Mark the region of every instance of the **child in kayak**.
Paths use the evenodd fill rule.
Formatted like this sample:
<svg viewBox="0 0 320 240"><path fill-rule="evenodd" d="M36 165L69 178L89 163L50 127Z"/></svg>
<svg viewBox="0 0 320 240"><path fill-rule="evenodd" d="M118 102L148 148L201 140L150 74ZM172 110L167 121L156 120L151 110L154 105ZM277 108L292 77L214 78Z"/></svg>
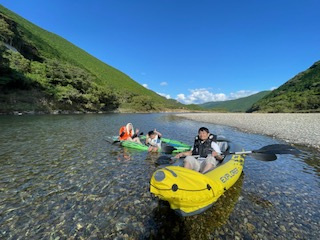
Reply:
<svg viewBox="0 0 320 240"><path fill-rule="evenodd" d="M146 145L149 145L148 152L158 152L161 147L161 138L162 134L155 129L153 131L149 131L146 137Z"/></svg>
<svg viewBox="0 0 320 240"><path fill-rule="evenodd" d="M141 144L140 140L138 136L139 129L136 129L135 133L134 131L133 124L128 122L126 126L122 126L119 131L119 140L121 141L125 140L129 141L133 141Z"/></svg>

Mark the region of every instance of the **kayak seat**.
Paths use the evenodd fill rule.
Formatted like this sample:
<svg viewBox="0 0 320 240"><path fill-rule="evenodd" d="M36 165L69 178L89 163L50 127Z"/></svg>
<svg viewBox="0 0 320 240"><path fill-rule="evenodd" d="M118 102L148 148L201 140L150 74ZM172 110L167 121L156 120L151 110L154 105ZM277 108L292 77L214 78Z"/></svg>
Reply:
<svg viewBox="0 0 320 240"><path fill-rule="evenodd" d="M220 141L222 142L217 142L218 146L219 146L222 153L223 156L224 154L224 158L222 160L218 161L218 163L216 167L222 164L223 161L225 157L224 153L227 152L228 148L229 150L229 146L227 142L225 141Z"/></svg>
<svg viewBox="0 0 320 240"><path fill-rule="evenodd" d="M226 152L228 148L228 143L224 141L220 141L222 142L217 142L218 145L222 153Z"/></svg>

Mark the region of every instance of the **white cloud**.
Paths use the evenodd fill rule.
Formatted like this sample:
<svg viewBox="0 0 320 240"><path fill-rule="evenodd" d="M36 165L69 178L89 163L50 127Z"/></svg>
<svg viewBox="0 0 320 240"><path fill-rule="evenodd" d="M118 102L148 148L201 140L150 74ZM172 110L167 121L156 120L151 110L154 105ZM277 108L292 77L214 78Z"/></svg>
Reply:
<svg viewBox="0 0 320 240"><path fill-rule="evenodd" d="M242 90L239 91L234 93L230 93L230 97L229 95L228 100L236 99L245 97L258 93L258 91Z"/></svg>
<svg viewBox="0 0 320 240"><path fill-rule="evenodd" d="M163 86L167 86L169 84L166 82L161 82L160 85Z"/></svg>
<svg viewBox="0 0 320 240"><path fill-rule="evenodd" d="M178 94L176 100L181 101L179 102L185 103L186 98L184 94Z"/></svg>
<svg viewBox="0 0 320 240"><path fill-rule="evenodd" d="M164 98L170 99L171 98L169 94L160 93L156 93L159 94L161 96L166 97Z"/></svg>
<svg viewBox="0 0 320 240"><path fill-rule="evenodd" d="M223 101L227 98L225 94L221 93L216 94L211 92L204 88L199 88L201 89L194 89L188 90L192 93L187 96L186 96L183 94L178 94L176 99L181 102L187 104L195 103L196 104L212 101Z"/></svg>
<svg viewBox="0 0 320 240"><path fill-rule="evenodd" d="M223 93L216 93L210 92L208 89L202 88L198 89L190 89L190 94L186 96L186 95L182 93L177 95L176 100L177 100L185 104L199 104L207 102L223 101L235 99L244 97L257 93L257 91L242 90L234 93L229 93L231 94L227 95Z"/></svg>
<svg viewBox="0 0 320 240"><path fill-rule="evenodd" d="M142 84L142 86L148 89L149 89L148 86L148 84Z"/></svg>

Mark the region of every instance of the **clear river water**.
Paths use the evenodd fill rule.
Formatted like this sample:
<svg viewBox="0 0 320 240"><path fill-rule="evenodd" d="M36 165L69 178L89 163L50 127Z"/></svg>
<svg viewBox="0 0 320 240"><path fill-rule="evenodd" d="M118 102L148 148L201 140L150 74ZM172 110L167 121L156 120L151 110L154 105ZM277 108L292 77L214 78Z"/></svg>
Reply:
<svg viewBox="0 0 320 240"><path fill-rule="evenodd" d="M146 134L150 130L156 129L162 133L164 137L178 140L191 144L200 126L207 126L211 132L225 137L240 144L246 150L258 149L266 145L285 142L266 136L244 133L230 127L190 121L185 119L178 118L171 114L88 114L84 115L4 116L0 116L0 239L185 239L319 239L320 225L320 154L316 150L300 146L295 146L303 153L298 156L278 155L277 161L263 162L247 157L243 173L237 183L230 189L207 211L199 215L185 218L177 216L166 204L149 194L149 179L158 166L154 163L161 153L150 153L127 149L107 141L109 137L118 134L119 127L129 122Z"/></svg>

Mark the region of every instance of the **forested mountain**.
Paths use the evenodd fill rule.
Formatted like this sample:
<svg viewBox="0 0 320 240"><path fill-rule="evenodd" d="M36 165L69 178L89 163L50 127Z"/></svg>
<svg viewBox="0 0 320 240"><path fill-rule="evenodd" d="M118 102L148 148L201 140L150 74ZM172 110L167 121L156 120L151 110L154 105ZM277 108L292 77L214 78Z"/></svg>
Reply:
<svg viewBox="0 0 320 240"><path fill-rule="evenodd" d="M217 102L211 102L199 105L205 109L209 109L217 111L242 112L267 112L271 113L286 112L320 112L320 61L315 63L308 69L298 74L294 77L278 88L272 91L264 91L248 97L229 101Z"/></svg>
<svg viewBox="0 0 320 240"><path fill-rule="evenodd" d="M120 71L106 64L59 36L40 28L0 5L0 112L22 111L31 110L36 111L51 112L55 110L88 111L109 111L117 109L118 107L132 111L157 111L171 109L185 108L188 107L174 100L168 100L152 91L145 88Z"/></svg>
<svg viewBox="0 0 320 240"><path fill-rule="evenodd" d="M253 105L251 109L247 112L253 112L257 111L262 112L320 112L320 60L312 65L309 69L300 73L263 98Z"/></svg>
<svg viewBox="0 0 320 240"><path fill-rule="evenodd" d="M202 107L209 110L223 111L234 112L245 112L252 107L252 105L265 96L271 92L272 91L263 91L246 97L245 97L233 100L214 102L209 102L201 104L199 105Z"/></svg>
<svg viewBox="0 0 320 240"><path fill-rule="evenodd" d="M265 91L242 99L220 102L208 103L200 105L184 105L172 99L169 100L142 86L125 74L101 61L57 35L40 28L0 5L0 113L10 113L14 111L32 111L49 113L59 110L87 112L112 111L119 109L123 111L160 111L184 109L201 110L201 108L210 109L217 109L221 111L276 112L320 112L320 61L315 63L307 70L299 74L269 94Z"/></svg>

